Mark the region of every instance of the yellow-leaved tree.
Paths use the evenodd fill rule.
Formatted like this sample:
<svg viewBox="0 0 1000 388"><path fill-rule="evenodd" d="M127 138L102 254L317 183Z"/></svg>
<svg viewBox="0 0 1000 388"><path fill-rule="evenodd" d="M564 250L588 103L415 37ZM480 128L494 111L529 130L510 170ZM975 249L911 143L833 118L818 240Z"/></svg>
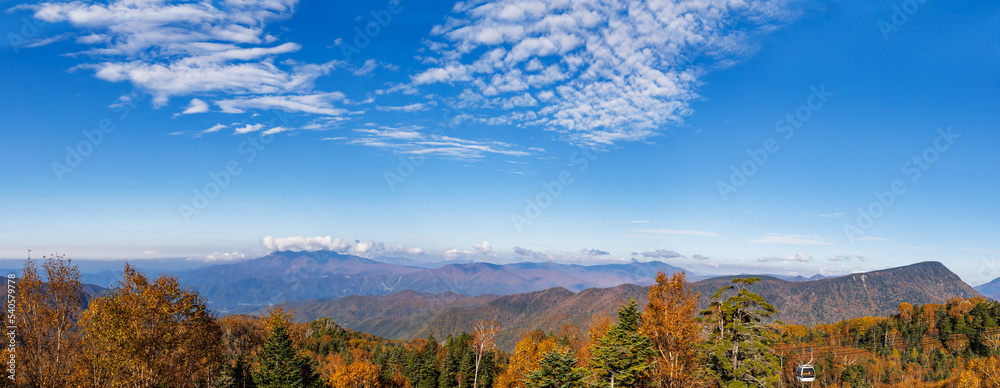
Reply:
<svg viewBox="0 0 1000 388"><path fill-rule="evenodd" d="M15 283L15 322L21 346L17 355L22 367L17 382L31 386L55 387L68 385L80 338L80 331L76 323L82 310L83 295L78 268L66 256L55 255L46 257L42 265L46 282L42 281L35 263L29 258L24 265L21 279Z"/></svg>
<svg viewBox="0 0 1000 388"><path fill-rule="evenodd" d="M111 387L193 386L199 384L211 383L210 379L218 375L223 358L220 328L201 297L194 291L181 285L176 277L163 275L152 281L130 264L126 263L119 284L105 295L92 301L80 320L84 335L81 348L81 355L75 375L76 385Z"/></svg>
<svg viewBox="0 0 1000 388"><path fill-rule="evenodd" d="M533 331L525 334L515 347L515 353L511 357L506 369L497 378L493 388L524 388L526 385L523 380L532 373L540 368L540 363L543 355L551 351L557 347L557 342L555 338L546 335L540 331Z"/></svg>
<svg viewBox="0 0 1000 388"><path fill-rule="evenodd" d="M697 356L696 349L700 327L696 319L698 295L689 288L686 282L684 272L677 272L668 278L664 271L659 271L656 277L656 283L648 290L648 302L642 317L640 330L652 341L657 361L651 376L656 387L684 387L698 382L698 370L700 363Z"/></svg>
<svg viewBox="0 0 1000 388"><path fill-rule="evenodd" d="M328 382L333 388L380 388L383 386L380 380L381 371L377 366L363 360L359 360L354 362L348 366L339 370L331 376Z"/></svg>

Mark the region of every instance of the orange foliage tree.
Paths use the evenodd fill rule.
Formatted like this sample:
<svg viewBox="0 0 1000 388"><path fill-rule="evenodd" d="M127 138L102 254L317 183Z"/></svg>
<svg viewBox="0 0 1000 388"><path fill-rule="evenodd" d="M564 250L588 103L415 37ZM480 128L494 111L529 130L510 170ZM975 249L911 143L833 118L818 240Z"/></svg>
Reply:
<svg viewBox="0 0 1000 388"><path fill-rule="evenodd" d="M9 290L15 290L15 325L20 329L17 334L22 342L18 356L23 366L23 371L18 380L30 386L67 386L70 378L72 360L76 357L80 335L77 321L82 310L83 298L79 270L69 259L64 261L64 256L48 256L42 266L47 282L43 283L35 265L30 259L25 262L21 279L13 284Z"/></svg>
<svg viewBox="0 0 1000 388"><path fill-rule="evenodd" d="M659 271L656 277L657 284L651 287L648 292L648 302L642 317L641 332L651 339L656 355L657 362L652 373L654 384L659 387L682 387L691 384L696 377L699 364L695 349L698 343L698 335L700 328L695 316L699 295L693 292L686 284L684 272L676 272L669 279L663 271Z"/></svg>
<svg viewBox="0 0 1000 388"><path fill-rule="evenodd" d="M526 387L523 379L530 375L540 368L540 362L543 355L551 351L557 347L557 342L555 338L546 335L540 331L534 331L525 334L515 347L515 352L503 373L498 376L493 388L522 388Z"/></svg>
<svg viewBox="0 0 1000 388"><path fill-rule="evenodd" d="M222 348L220 328L201 297L196 292L182 287L175 277L163 275L152 281L126 262L120 284L105 296L94 299L82 316L80 322L85 334L80 362L77 363L77 384L85 386L120 387L189 386L210 382L211 378L218 375L222 360Z"/></svg>
<svg viewBox="0 0 1000 388"><path fill-rule="evenodd" d="M381 373L380 369L376 366L364 360L355 362L344 368L342 368L330 377L328 384L334 388L380 388L383 386L379 378Z"/></svg>

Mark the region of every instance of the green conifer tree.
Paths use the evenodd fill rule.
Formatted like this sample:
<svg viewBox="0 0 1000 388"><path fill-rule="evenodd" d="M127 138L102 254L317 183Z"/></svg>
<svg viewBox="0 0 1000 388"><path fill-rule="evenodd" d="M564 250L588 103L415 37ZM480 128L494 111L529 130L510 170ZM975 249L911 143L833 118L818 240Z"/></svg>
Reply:
<svg viewBox="0 0 1000 388"><path fill-rule="evenodd" d="M586 379L587 375L585 369L575 367L577 360L571 353L568 348L554 350L546 353L541 361L539 369L535 371L524 380L528 388L582 388L586 386Z"/></svg>
<svg viewBox="0 0 1000 388"><path fill-rule="evenodd" d="M272 329L267 340L257 355L257 367L253 374L254 382L257 387L264 388L286 388L315 387L319 386L320 380L312 360L304 356L298 354L284 325L275 325Z"/></svg>
<svg viewBox="0 0 1000 388"><path fill-rule="evenodd" d="M712 301L708 309L702 311L701 315L707 318L710 332L708 341L703 349L708 365L709 372L721 387L773 387L778 383L780 374L779 361L770 348L775 338L774 329L766 324L769 319L777 314L777 309L759 295L744 288L759 281L759 278L733 279L733 284L722 288L712 296ZM723 301L722 297L730 290L736 290L736 294Z"/></svg>
<svg viewBox="0 0 1000 388"><path fill-rule="evenodd" d="M652 360L654 353L650 339L639 332L639 323L640 313L633 298L629 304L619 310L619 322L611 327L605 336L592 346L591 368L600 385L611 388L620 387L632 387L647 374L654 364Z"/></svg>

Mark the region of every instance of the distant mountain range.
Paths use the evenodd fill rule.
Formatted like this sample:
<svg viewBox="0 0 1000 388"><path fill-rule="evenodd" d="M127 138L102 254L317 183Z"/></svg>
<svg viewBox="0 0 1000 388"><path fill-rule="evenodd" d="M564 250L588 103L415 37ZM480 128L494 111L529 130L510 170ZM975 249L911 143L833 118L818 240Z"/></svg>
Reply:
<svg viewBox="0 0 1000 388"><path fill-rule="evenodd" d="M978 292L987 297L996 300L1000 300L1000 277L999 277L989 282L975 287L974 287Z"/></svg>
<svg viewBox="0 0 1000 388"><path fill-rule="evenodd" d="M406 290L433 294L452 293L467 295L507 295L538 291L560 286L574 292L597 287L612 287L623 284L651 285L659 269L669 273L683 270L658 261L585 266L550 262L526 262L510 264L468 263L448 264L435 268L423 268L388 263L330 251L300 252L274 252L261 258L234 263L212 265L194 269L174 272L182 282L195 288L210 302L213 309L223 313L251 312L270 304L314 298L341 298L350 296L387 295Z"/></svg>
<svg viewBox="0 0 1000 388"><path fill-rule="evenodd" d="M476 320L496 320L503 329L500 335L500 345L509 351L523 332L535 329L553 331L568 323L586 328L595 316L612 316L618 307L632 298L643 304L648 288L630 283L608 288L590 288L577 292L561 287L532 292L501 296L485 295L474 297L450 293L437 295L408 291L382 296L351 297L339 299L315 299L288 303L288 307L297 311L296 320L306 321L325 316L348 328L395 339L425 337L431 333L438 338L468 330ZM786 323L810 326L864 316L884 316L894 313L901 302L914 304L941 303L952 297L970 298L980 295L939 262L925 262L908 266L811 281L792 282L764 275L761 282L750 287L751 291L761 294L781 311L777 318ZM730 284L733 278L754 277L753 274L706 279L693 283L693 288L700 293L702 306L707 305L708 297L721 287Z"/></svg>

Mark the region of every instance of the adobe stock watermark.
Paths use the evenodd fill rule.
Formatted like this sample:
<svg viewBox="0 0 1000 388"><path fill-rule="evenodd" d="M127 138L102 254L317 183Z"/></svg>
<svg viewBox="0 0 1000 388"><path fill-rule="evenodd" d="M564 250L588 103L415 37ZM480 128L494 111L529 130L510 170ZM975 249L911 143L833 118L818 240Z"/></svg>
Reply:
<svg viewBox="0 0 1000 388"><path fill-rule="evenodd" d="M12 31L8 32L6 38L13 49L15 54L19 53L21 48L30 46L29 41L39 36L42 27L49 24L41 20L33 17L22 17L20 31L16 32Z"/></svg>
<svg viewBox="0 0 1000 388"><path fill-rule="evenodd" d="M730 165L731 173L728 182L720 180L716 182L716 187L723 201L728 201L729 195L735 193L768 162L770 156L780 150L779 140L773 136L764 140L761 147L746 150L747 158L738 165ZM786 142L794 137L798 130L802 128L806 122L810 120L815 112L821 109L835 93L827 91L822 83L818 88L814 86L810 87L811 94L807 97L805 103L783 117L776 122L774 128L776 132L783 134L782 139Z"/></svg>
<svg viewBox="0 0 1000 388"><path fill-rule="evenodd" d="M854 223L848 222L843 225L843 229L848 239L852 244L858 239L864 237L864 233L875 225L875 221L884 216L889 209L895 204L896 200L908 191L907 183L900 178L891 182L887 190L877 190L873 193L874 199L869 205L857 208L857 216ZM950 126L946 129L937 129L938 137L934 140L933 144L902 164L902 175L908 176L911 184L917 182L930 167L935 164L943 153L947 152L954 143L961 135L954 133Z"/></svg>
<svg viewBox="0 0 1000 388"><path fill-rule="evenodd" d="M227 161L221 170L209 171L208 175L209 179L203 186L192 189L193 195L191 201L178 204L178 210L185 223L190 224L192 217L198 216L210 205L212 200L218 197L232 182L234 178L243 172L243 163L252 163L257 157L259 152L263 151L273 140L274 135L263 131L250 134L247 139L239 143L236 148L237 155L243 156L241 160L236 158ZM273 115L266 126L273 129L279 121L287 126L288 120L282 111L272 110Z"/></svg>
<svg viewBox="0 0 1000 388"><path fill-rule="evenodd" d="M893 4L891 13L888 19L878 19L877 26L885 41L889 41L889 34L893 32L899 31L901 27L909 21L911 16L917 13L922 5L928 0L904 0L899 4Z"/></svg>
<svg viewBox="0 0 1000 388"><path fill-rule="evenodd" d="M377 37L382 33L383 29L389 26L394 16L399 14L404 10L400 0L389 0L384 8L369 11L370 18L366 17L367 22L363 27L359 26L355 26L353 30L355 34L350 42L344 39L340 39L339 45L346 61L350 61L353 55L358 54L372 42Z"/></svg>
<svg viewBox="0 0 1000 388"><path fill-rule="evenodd" d="M398 155L399 162L395 171L386 170L383 174L387 185L391 192L395 192L399 184L403 183L417 171L417 167L421 166L426 159L420 151L428 148L419 144L417 150L411 151L406 155ZM444 134L443 129L437 128L432 132L432 136L438 137Z"/></svg>
<svg viewBox="0 0 1000 388"><path fill-rule="evenodd" d="M511 222L518 234L522 233L523 229L533 223L541 216L545 209L549 208L555 200L559 198L564 192L575 180L575 173L582 173L588 169L591 163L598 158L597 152L603 149L582 147L578 150L573 152L569 157L570 167L559 172L554 179L541 182L541 189L535 195L524 198L525 206L521 212L515 212L510 215Z"/></svg>
<svg viewBox="0 0 1000 388"><path fill-rule="evenodd" d="M51 162L51 167L59 182L63 181L66 174L71 173L83 163L84 159L91 155L103 142L106 136L115 131L116 127L114 117L119 122L126 120L130 115L131 111L137 107L138 103L145 100L146 95L137 89L133 89L129 94L121 96L109 105L116 117L108 116L98 121L96 128L85 129L80 132L84 139L73 146L65 146L66 154L62 161L58 160Z"/></svg>

